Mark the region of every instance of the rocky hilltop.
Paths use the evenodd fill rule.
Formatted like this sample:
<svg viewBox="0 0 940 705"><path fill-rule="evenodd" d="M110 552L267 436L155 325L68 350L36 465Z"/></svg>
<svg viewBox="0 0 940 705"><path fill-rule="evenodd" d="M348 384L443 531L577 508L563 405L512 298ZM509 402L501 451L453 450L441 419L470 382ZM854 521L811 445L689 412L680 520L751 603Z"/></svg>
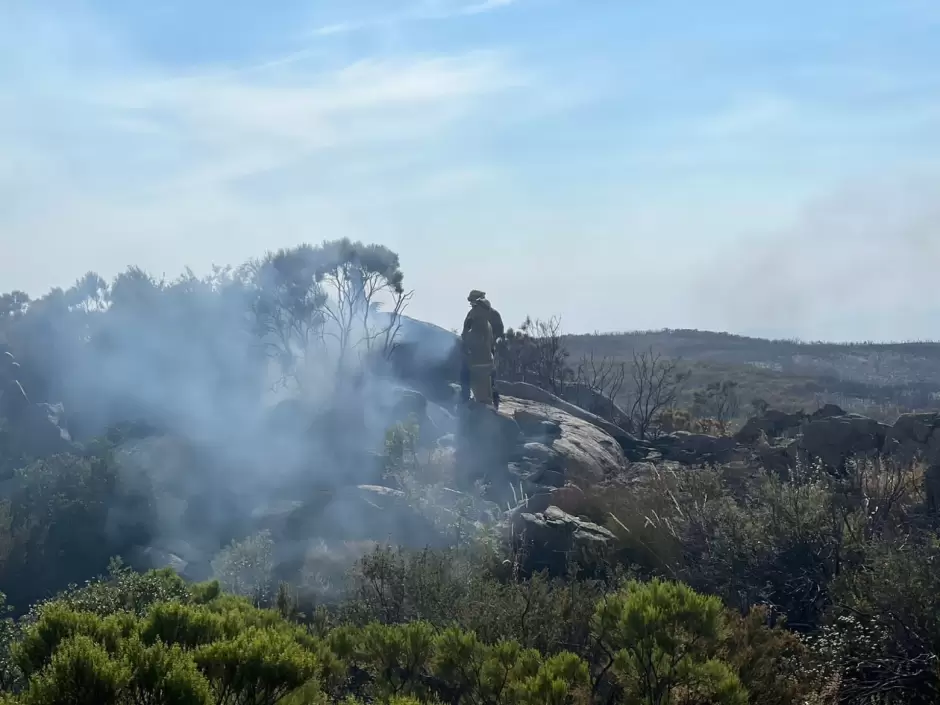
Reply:
<svg viewBox="0 0 940 705"><path fill-rule="evenodd" d="M739 472L789 472L801 464L816 464L830 472L841 473L853 457L892 456L906 463L920 458L927 466L928 490L933 503L936 468L940 468L940 412L904 414L890 425L827 404L813 413L768 411L749 419L733 437L677 431L642 440L618 425L623 411L593 403L589 388L566 400L530 384L499 382L500 409L456 403L454 355L444 351L456 338L443 329L425 329L413 321L395 362L397 379L370 397L374 409L336 409L312 417L300 400L288 400L269 411L270 428L304 439L282 497L265 494L224 498L225 473L239 471L228 466L217 475L207 474L198 451L178 435L149 432L123 443L118 454L126 480L154 487L157 539L137 548L135 560L150 567L168 565L193 578L208 576L211 558L219 549L219 536L201 531L201 522L232 523L231 536L250 531L269 531L278 547L277 563L287 570L299 570L314 545L328 544L344 552L351 544L388 541L405 546L445 545L451 540L446 527L460 520L528 547L533 566L560 570L572 551L593 550L614 538L609 531L585 518L585 495L611 485L642 481L657 464L680 468L715 464ZM62 404L35 404L20 394L16 412L7 411L15 455L82 453L82 444L72 439ZM356 416L374 415L385 424L412 424L417 431L408 452L437 469L434 477L402 482L391 450L363 436L353 447L337 447L335 441ZM420 357L429 340L437 350L435 366ZM581 399L604 416L589 412L569 399ZM7 379L6 404L15 397ZM277 444L279 436L272 432L264 441Z"/></svg>

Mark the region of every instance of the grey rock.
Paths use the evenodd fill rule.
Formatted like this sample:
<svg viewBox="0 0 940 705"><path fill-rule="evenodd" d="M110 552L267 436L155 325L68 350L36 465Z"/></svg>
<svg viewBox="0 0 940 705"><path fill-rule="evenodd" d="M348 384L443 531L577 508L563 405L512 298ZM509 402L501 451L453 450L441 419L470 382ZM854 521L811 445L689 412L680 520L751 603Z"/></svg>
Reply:
<svg viewBox="0 0 940 705"><path fill-rule="evenodd" d="M743 443L753 443L759 440L762 434L770 438L776 438L790 431L796 432L807 416L802 412L788 413L772 409L768 409L763 415L750 418L735 436L737 441Z"/></svg>
<svg viewBox="0 0 940 705"><path fill-rule="evenodd" d="M549 488L545 491L528 497L526 501L518 505L513 511L513 516L524 513L537 514L545 512L548 508L553 506L572 516L577 516L584 508L586 501L584 493L578 488L572 485L558 488Z"/></svg>
<svg viewBox="0 0 940 705"><path fill-rule="evenodd" d="M656 440L656 444L666 459L679 461L688 460L695 462L722 462L728 459L737 445L735 438L714 436L680 431Z"/></svg>
<svg viewBox="0 0 940 705"><path fill-rule="evenodd" d="M405 387L397 387L392 390L392 398L391 405L393 413L397 418L403 419L411 415L415 415L418 419L422 419L427 416L428 403L427 399L421 392Z"/></svg>
<svg viewBox="0 0 940 705"><path fill-rule="evenodd" d="M545 434L547 428L554 428L556 435L560 435L561 431L560 427L546 416L538 414L526 409L518 409L513 413L513 417L525 436L539 436Z"/></svg>
<svg viewBox="0 0 940 705"><path fill-rule="evenodd" d="M540 423L539 430L541 433L535 435L536 437L547 438L558 438L563 434L559 423L551 420L545 420Z"/></svg>
<svg viewBox="0 0 940 705"><path fill-rule="evenodd" d="M557 470L563 468L563 462L560 454L551 448L541 443L530 442L523 445L522 449L523 457L535 461L543 463L547 469Z"/></svg>
<svg viewBox="0 0 940 705"><path fill-rule="evenodd" d="M940 425L940 412L921 412L919 413L909 413L900 415L893 425L888 438L904 443L911 442L919 444L926 444Z"/></svg>
<svg viewBox="0 0 940 705"><path fill-rule="evenodd" d="M567 384L561 395L563 399L625 430L631 430L631 423L629 415L614 402L600 391L586 384L580 383Z"/></svg>
<svg viewBox="0 0 940 705"><path fill-rule="evenodd" d="M605 528L572 515L553 505L538 513L524 512L515 513L512 518L512 535L519 544L526 546L527 570L547 569L551 574L562 574L571 559L577 560L607 549L615 539L614 535Z"/></svg>
<svg viewBox="0 0 940 705"><path fill-rule="evenodd" d="M606 432L594 424L572 415L561 409L537 402L505 396L501 404L501 410L515 417L517 413L523 411L556 423L562 434L549 447L544 444L525 444L522 449L525 456L537 458L546 465L546 469L563 473L570 482L582 486L598 484L608 478L622 473L626 466L626 459L620 445Z"/></svg>
<svg viewBox="0 0 940 705"><path fill-rule="evenodd" d="M147 546L132 551L130 558L131 564L139 567L144 570L170 568L179 575L185 576L189 563L182 558L168 551L161 548L151 546Z"/></svg>
<svg viewBox="0 0 940 705"><path fill-rule="evenodd" d="M566 479L563 473L557 471L545 469L539 476L538 480L544 485L559 488L563 487L565 485Z"/></svg>
<svg viewBox="0 0 940 705"><path fill-rule="evenodd" d="M831 403L827 403L818 409L809 416L813 419L829 418L841 416L845 416L846 412L842 408L835 404Z"/></svg>
<svg viewBox="0 0 940 705"><path fill-rule="evenodd" d="M442 538L428 518L411 506L403 492L392 488L376 485L360 485L353 487L342 488L333 494L325 506L315 512L304 534L308 537L316 536L326 539L340 539L356 541L372 540L392 543L412 548L441 545Z"/></svg>
<svg viewBox="0 0 940 705"><path fill-rule="evenodd" d="M426 413L428 419L433 426L440 434L453 436L457 430L457 422L456 417L443 406L431 402L427 402Z"/></svg>
<svg viewBox="0 0 940 705"><path fill-rule="evenodd" d="M846 460L853 456L870 455L880 452L891 428L865 416L853 414L812 420L803 425L799 448L832 468L840 470Z"/></svg>
<svg viewBox="0 0 940 705"><path fill-rule="evenodd" d="M497 387L500 394L504 396L510 396L520 400L535 402L548 408L552 408L561 411L583 422L591 424L605 432L621 445L623 449L635 447L639 442L637 438L616 425L606 420L531 384L520 382L510 383L499 380ZM550 416L551 420L557 420Z"/></svg>

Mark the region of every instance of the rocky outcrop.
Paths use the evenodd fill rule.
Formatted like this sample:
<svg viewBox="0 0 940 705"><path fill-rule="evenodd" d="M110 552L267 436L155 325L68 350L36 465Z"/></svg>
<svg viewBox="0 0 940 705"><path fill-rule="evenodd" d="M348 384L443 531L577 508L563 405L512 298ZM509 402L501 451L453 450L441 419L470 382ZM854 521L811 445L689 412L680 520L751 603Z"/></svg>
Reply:
<svg viewBox="0 0 940 705"><path fill-rule="evenodd" d="M735 439L744 444L756 443L763 435L770 439L785 435L789 431L797 431L807 416L802 412L794 412L790 413L772 409L768 409L764 414L750 418L735 435Z"/></svg>
<svg viewBox="0 0 940 705"><path fill-rule="evenodd" d="M927 465L925 479L928 506L932 512L940 512L940 412L905 413L899 417L888 433L885 446L886 450L892 453L903 462L909 462L915 459L922 459Z"/></svg>
<svg viewBox="0 0 940 705"><path fill-rule="evenodd" d="M889 431L886 440L886 449L903 459L909 461L920 455L929 465L940 465L940 412L905 413L899 417Z"/></svg>
<svg viewBox="0 0 940 705"><path fill-rule="evenodd" d="M656 439L652 444L659 452L663 459L689 464L714 463L726 462L732 460L738 445L735 438L679 431Z"/></svg>
<svg viewBox="0 0 940 705"><path fill-rule="evenodd" d="M435 543L436 532L428 520L409 504L405 493L392 488L374 485L361 485L340 489L334 493L327 504L314 520L314 525L308 535L356 541L370 539L386 541L405 546L418 547Z"/></svg>
<svg viewBox="0 0 940 705"><path fill-rule="evenodd" d="M170 568L183 577L192 578L189 569L189 562L178 555L160 547L149 546L145 547L139 547L131 552L127 558L131 566L141 571Z"/></svg>
<svg viewBox="0 0 940 705"><path fill-rule="evenodd" d="M512 397L517 399L536 403L554 408L565 413L569 416L596 427L616 440L624 451L629 451L643 445L637 438L618 426L606 420L556 396L549 392L533 385L521 382L512 382L497 381L497 389L502 397Z"/></svg>
<svg viewBox="0 0 940 705"><path fill-rule="evenodd" d="M335 544L365 542L389 543L415 549L427 547L441 547L446 544L445 538L426 513L422 512L402 491L382 485L354 485L313 493L299 500L273 502L260 507L253 513L251 531L268 530L276 547L274 559L279 566L279 571L285 575L296 574L301 568L312 543L323 542Z"/></svg>
<svg viewBox="0 0 940 705"><path fill-rule="evenodd" d="M629 415L612 400L597 389L583 383L574 383L566 386L562 395L563 399L585 410L626 431L632 431L632 425Z"/></svg>
<svg viewBox="0 0 940 705"><path fill-rule="evenodd" d="M432 324L401 316L396 345L389 358L390 367L394 377L420 391L430 400L445 406L452 404L454 397L453 390L450 385L459 378L461 355L458 335Z"/></svg>
<svg viewBox="0 0 940 705"><path fill-rule="evenodd" d="M441 437L456 431L456 421L454 415L444 407L428 400L422 392L408 387L395 386L386 390L382 396L383 404L377 410L381 425L386 427L396 423L412 420L417 423L420 433L420 442L426 447L432 445Z"/></svg>
<svg viewBox="0 0 940 705"><path fill-rule="evenodd" d="M550 507L554 506L569 514L576 516L583 514L587 505L587 501L584 492L576 486L568 485L552 488L548 492L537 493L530 496L513 511L517 513L522 512L533 514L543 513Z"/></svg>
<svg viewBox="0 0 940 705"><path fill-rule="evenodd" d="M606 528L571 515L555 506L549 506L542 512L518 511L512 516L509 527L511 541L522 550L526 572L545 570L554 575L562 575L570 563L603 554L616 537Z"/></svg>
<svg viewBox="0 0 940 705"><path fill-rule="evenodd" d="M742 429L731 438L684 432L677 432L658 437L648 443L655 451L648 459L672 461L686 465L719 464L741 461L747 461L778 473L785 473L801 460L816 461L833 470L841 470L849 458L888 454L910 459L919 454L940 467L940 435L933 432L940 427L940 413L905 414L892 427L861 415L845 413L839 406L829 404L810 414L770 410L747 421Z"/></svg>
<svg viewBox="0 0 940 705"><path fill-rule="evenodd" d="M583 420L553 406L510 396L504 396L498 411L472 403L465 407L457 437L457 464L461 476L470 481L482 479L488 487L489 497L503 506L518 504L526 499L541 505L545 500L535 498L548 495L570 486L582 488L597 485L624 472L627 462L622 448L610 435L592 423Z"/></svg>
<svg viewBox="0 0 940 705"><path fill-rule="evenodd" d="M849 458L877 454L882 450L890 427L864 416L852 414L847 415L816 418L803 424L799 441L799 448L813 457L817 458L831 468L840 469Z"/></svg>
<svg viewBox="0 0 940 705"><path fill-rule="evenodd" d="M527 459L547 471L562 472L566 480L578 484L597 484L625 469L626 461L622 448L610 434L593 423L571 415L565 411L552 406L506 396L500 406L500 413L510 415L515 420L521 417L534 433L522 434L525 441L517 450L522 459ZM532 429L531 422L535 419L539 419L539 425ZM522 426L516 421L521 431Z"/></svg>
<svg viewBox="0 0 940 705"><path fill-rule="evenodd" d="M751 457L761 467L781 477L786 477L793 468L795 468L800 456L799 440L793 440L785 443L774 443L758 444Z"/></svg>
<svg viewBox="0 0 940 705"><path fill-rule="evenodd" d="M902 414L891 426L861 415L845 413L839 406L829 404L811 414L778 412L771 410L760 416L750 419L735 437L738 441L751 447L765 466L775 470L791 467L801 458L820 461L828 468L839 470L849 458L879 455L891 456L903 462L909 462L919 457L930 467L940 467L940 412L923 412ZM763 435L770 441L782 436L791 439L784 442L757 443Z"/></svg>
<svg viewBox="0 0 940 705"><path fill-rule="evenodd" d="M787 412L768 408L764 413L749 419L735 436L736 440L744 444L751 444L756 442L763 436L772 439L797 434L805 423L816 420L846 416L846 412L834 404L827 404L809 415L803 411Z"/></svg>
<svg viewBox="0 0 940 705"><path fill-rule="evenodd" d="M456 448L456 463L461 483L466 487L479 481L491 488L503 488L511 483L509 465L522 437L521 430L513 418L488 407L471 402L458 408L458 429L455 440ZM504 491L496 489L491 498L503 504Z"/></svg>

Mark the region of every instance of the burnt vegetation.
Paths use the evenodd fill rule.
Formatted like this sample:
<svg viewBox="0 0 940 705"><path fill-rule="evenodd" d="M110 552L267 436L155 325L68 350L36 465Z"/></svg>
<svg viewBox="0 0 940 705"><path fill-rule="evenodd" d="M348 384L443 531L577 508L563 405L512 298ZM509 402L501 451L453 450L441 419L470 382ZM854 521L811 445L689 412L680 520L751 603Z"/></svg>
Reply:
<svg viewBox="0 0 940 705"><path fill-rule="evenodd" d="M848 457L836 471L800 457L785 470L757 465L638 463L582 492L578 514L613 537L594 553L565 556L564 570L529 572L525 545L506 538L473 487L462 483L445 443L426 444L410 415L420 395L391 391L405 370L456 376L448 334L423 328L403 315L411 296L394 251L346 240L276 252L237 268L164 281L132 267L109 283L94 273L34 301L21 291L0 296L0 605L0 702L21 705L390 703L525 704L934 703L940 699L940 535L929 488L932 468L919 457ZM497 355L500 380L530 384L615 423L642 443L682 429L722 436L772 406L813 410L829 400L892 413L933 407L940 345L838 345L759 340L690 331L567 337L556 318L508 330ZM329 499L346 486L372 487L368 502L329 514ZM406 546L382 520L393 502L411 507ZM262 500L273 507L260 520L251 512ZM186 567L203 553L204 574Z"/></svg>

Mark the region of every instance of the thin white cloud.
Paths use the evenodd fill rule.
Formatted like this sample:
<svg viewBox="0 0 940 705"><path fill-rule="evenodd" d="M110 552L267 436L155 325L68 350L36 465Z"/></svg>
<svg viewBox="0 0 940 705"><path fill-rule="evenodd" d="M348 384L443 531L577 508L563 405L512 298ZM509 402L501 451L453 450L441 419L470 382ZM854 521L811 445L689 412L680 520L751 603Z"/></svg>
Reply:
<svg viewBox="0 0 940 705"><path fill-rule="evenodd" d="M461 14L469 15L487 12L508 6L515 3L517 0L484 0L480 2L465 6L460 11Z"/></svg>
<svg viewBox="0 0 940 705"><path fill-rule="evenodd" d="M473 1L461 0L422 0L416 3L407 5L399 10L367 17L329 23L317 26L310 32L310 36L323 38L348 35L357 32L390 27L416 21L438 21L483 14L516 4L519 0L477 0Z"/></svg>
<svg viewBox="0 0 940 705"><path fill-rule="evenodd" d="M739 100L720 113L705 118L701 126L702 133L710 137L720 137L724 138L742 136L791 124L800 118L794 103L780 96L770 95L756 95Z"/></svg>
<svg viewBox="0 0 940 705"><path fill-rule="evenodd" d="M366 58L341 64L320 61L316 50L307 48L245 66L170 69L145 62L101 23L65 24L43 15L36 24L56 28L40 41L29 33L4 32L2 56L33 80L4 80L5 93L0 121L0 152L8 157L0 167L0 251L0 276L6 284L38 293L47 286L68 282L91 267L108 276L132 262L172 275L189 263L198 271L219 260L235 262L274 246L323 237L383 238L367 225L382 217L364 214L369 198L376 207L391 208L450 198L488 182L492 170L459 153L460 137L496 126L517 99L525 101L529 78L506 54L490 51ZM91 31L88 41L108 49L77 67L66 61Z"/></svg>
<svg viewBox="0 0 940 705"><path fill-rule="evenodd" d="M507 7L513 4L518 0L425 0L414 6L408 13L409 17L424 19L443 19L484 13Z"/></svg>
<svg viewBox="0 0 940 705"><path fill-rule="evenodd" d="M485 99L521 85L522 78L512 72L499 55L482 53L443 57L361 61L328 73L292 73L258 80L241 74L233 76L208 76L200 80L151 84L126 84L98 100L132 115L151 116L174 131L177 140L187 143L195 158L184 183L248 176L253 172L274 169L326 149L393 146L411 142L429 142L464 117L474 113Z"/></svg>
<svg viewBox="0 0 940 705"><path fill-rule="evenodd" d="M314 29L311 33L315 36L328 36L348 34L363 28L364 24L360 22L341 22L321 26Z"/></svg>

